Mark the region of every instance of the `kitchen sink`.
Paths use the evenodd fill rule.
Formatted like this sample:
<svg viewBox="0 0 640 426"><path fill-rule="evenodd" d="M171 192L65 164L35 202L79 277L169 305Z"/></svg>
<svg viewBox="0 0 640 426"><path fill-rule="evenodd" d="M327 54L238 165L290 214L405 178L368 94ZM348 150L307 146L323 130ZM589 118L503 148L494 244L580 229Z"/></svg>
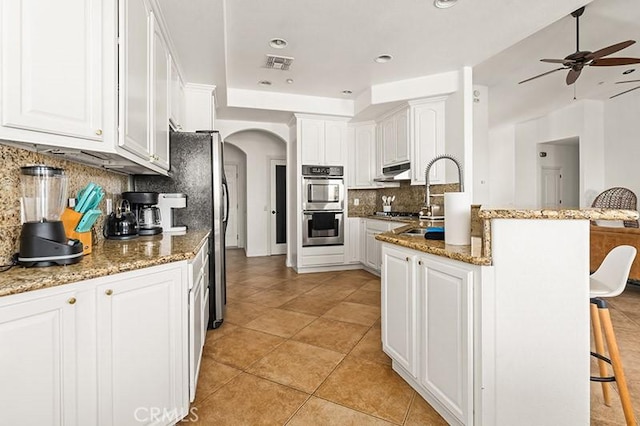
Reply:
<svg viewBox="0 0 640 426"><path fill-rule="evenodd" d="M401 233L404 235L416 236L420 236L422 237L427 232L427 228L415 228L408 231Z"/></svg>

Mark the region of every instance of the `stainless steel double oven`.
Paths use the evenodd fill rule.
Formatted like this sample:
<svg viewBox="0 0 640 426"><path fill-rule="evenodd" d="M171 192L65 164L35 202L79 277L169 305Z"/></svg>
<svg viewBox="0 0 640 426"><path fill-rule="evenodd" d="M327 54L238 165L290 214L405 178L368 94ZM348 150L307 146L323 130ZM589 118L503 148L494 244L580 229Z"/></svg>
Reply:
<svg viewBox="0 0 640 426"><path fill-rule="evenodd" d="M344 245L344 199L345 195L343 171L343 166L320 166L302 165L303 180L302 197L302 239L303 247L314 246Z"/></svg>

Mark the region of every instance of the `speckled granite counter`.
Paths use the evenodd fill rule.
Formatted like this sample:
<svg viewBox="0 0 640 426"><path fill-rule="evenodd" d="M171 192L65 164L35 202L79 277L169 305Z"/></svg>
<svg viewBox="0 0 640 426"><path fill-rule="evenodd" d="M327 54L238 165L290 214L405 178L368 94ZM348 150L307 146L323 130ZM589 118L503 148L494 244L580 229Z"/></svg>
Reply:
<svg viewBox="0 0 640 426"><path fill-rule="evenodd" d="M479 214L480 218L487 219L571 219L583 220L585 219L592 220L631 220L638 219L638 212L630 210L588 208L580 209L537 209L497 208L487 208L481 207Z"/></svg>
<svg viewBox="0 0 640 426"><path fill-rule="evenodd" d="M38 268L25 268L17 266L6 272L0 273L0 296L4 296L81 281L178 261L192 259L204 244L209 235L209 231L190 231L184 235L161 234L156 236L142 237L126 241L106 240L94 246L91 254L84 256L81 262L73 265Z"/></svg>
<svg viewBox="0 0 640 426"><path fill-rule="evenodd" d="M482 255L482 239L477 237L471 237L472 244L459 246L455 245L447 245L444 241L434 240L427 240L421 235L401 235L412 229L420 226L420 222L415 220L410 224L376 236L377 240L401 246L426 253L446 257L455 260L477 265L491 265L491 258Z"/></svg>
<svg viewBox="0 0 640 426"><path fill-rule="evenodd" d="M409 223L413 223L417 220L414 218L402 217L382 216L371 214L355 215L349 214L348 218L358 218L367 219L380 220L390 222Z"/></svg>

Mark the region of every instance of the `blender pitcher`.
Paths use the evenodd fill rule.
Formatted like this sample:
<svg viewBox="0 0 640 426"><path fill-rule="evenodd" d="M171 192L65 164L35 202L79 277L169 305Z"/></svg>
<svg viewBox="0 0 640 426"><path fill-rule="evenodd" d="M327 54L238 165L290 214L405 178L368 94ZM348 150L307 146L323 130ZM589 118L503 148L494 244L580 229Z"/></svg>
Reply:
<svg viewBox="0 0 640 426"><path fill-rule="evenodd" d="M79 262L83 254L83 244L77 240L69 240L66 236L63 224L60 217L64 209L67 196L67 178L63 169L41 165L21 167L22 209L22 216L23 222L20 240L20 250L18 256L18 263L25 267L38 266L66 265Z"/></svg>

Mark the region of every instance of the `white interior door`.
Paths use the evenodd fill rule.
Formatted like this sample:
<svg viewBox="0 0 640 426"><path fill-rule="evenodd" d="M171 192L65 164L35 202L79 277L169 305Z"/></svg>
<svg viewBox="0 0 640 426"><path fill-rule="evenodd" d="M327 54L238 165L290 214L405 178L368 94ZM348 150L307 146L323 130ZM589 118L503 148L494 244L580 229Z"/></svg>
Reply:
<svg viewBox="0 0 640 426"><path fill-rule="evenodd" d="M556 208L561 206L561 168L557 167L541 167L541 207L546 208Z"/></svg>
<svg viewBox="0 0 640 426"><path fill-rule="evenodd" d="M286 242L287 238L286 231L286 160L272 159L270 162L270 190L271 194L270 201L270 241L271 255L286 254Z"/></svg>
<svg viewBox="0 0 640 426"><path fill-rule="evenodd" d="M238 247L238 199L237 184L238 176L237 165L233 164L225 164L224 169L228 187L229 207L227 228L225 236L226 239L225 244L226 247Z"/></svg>

